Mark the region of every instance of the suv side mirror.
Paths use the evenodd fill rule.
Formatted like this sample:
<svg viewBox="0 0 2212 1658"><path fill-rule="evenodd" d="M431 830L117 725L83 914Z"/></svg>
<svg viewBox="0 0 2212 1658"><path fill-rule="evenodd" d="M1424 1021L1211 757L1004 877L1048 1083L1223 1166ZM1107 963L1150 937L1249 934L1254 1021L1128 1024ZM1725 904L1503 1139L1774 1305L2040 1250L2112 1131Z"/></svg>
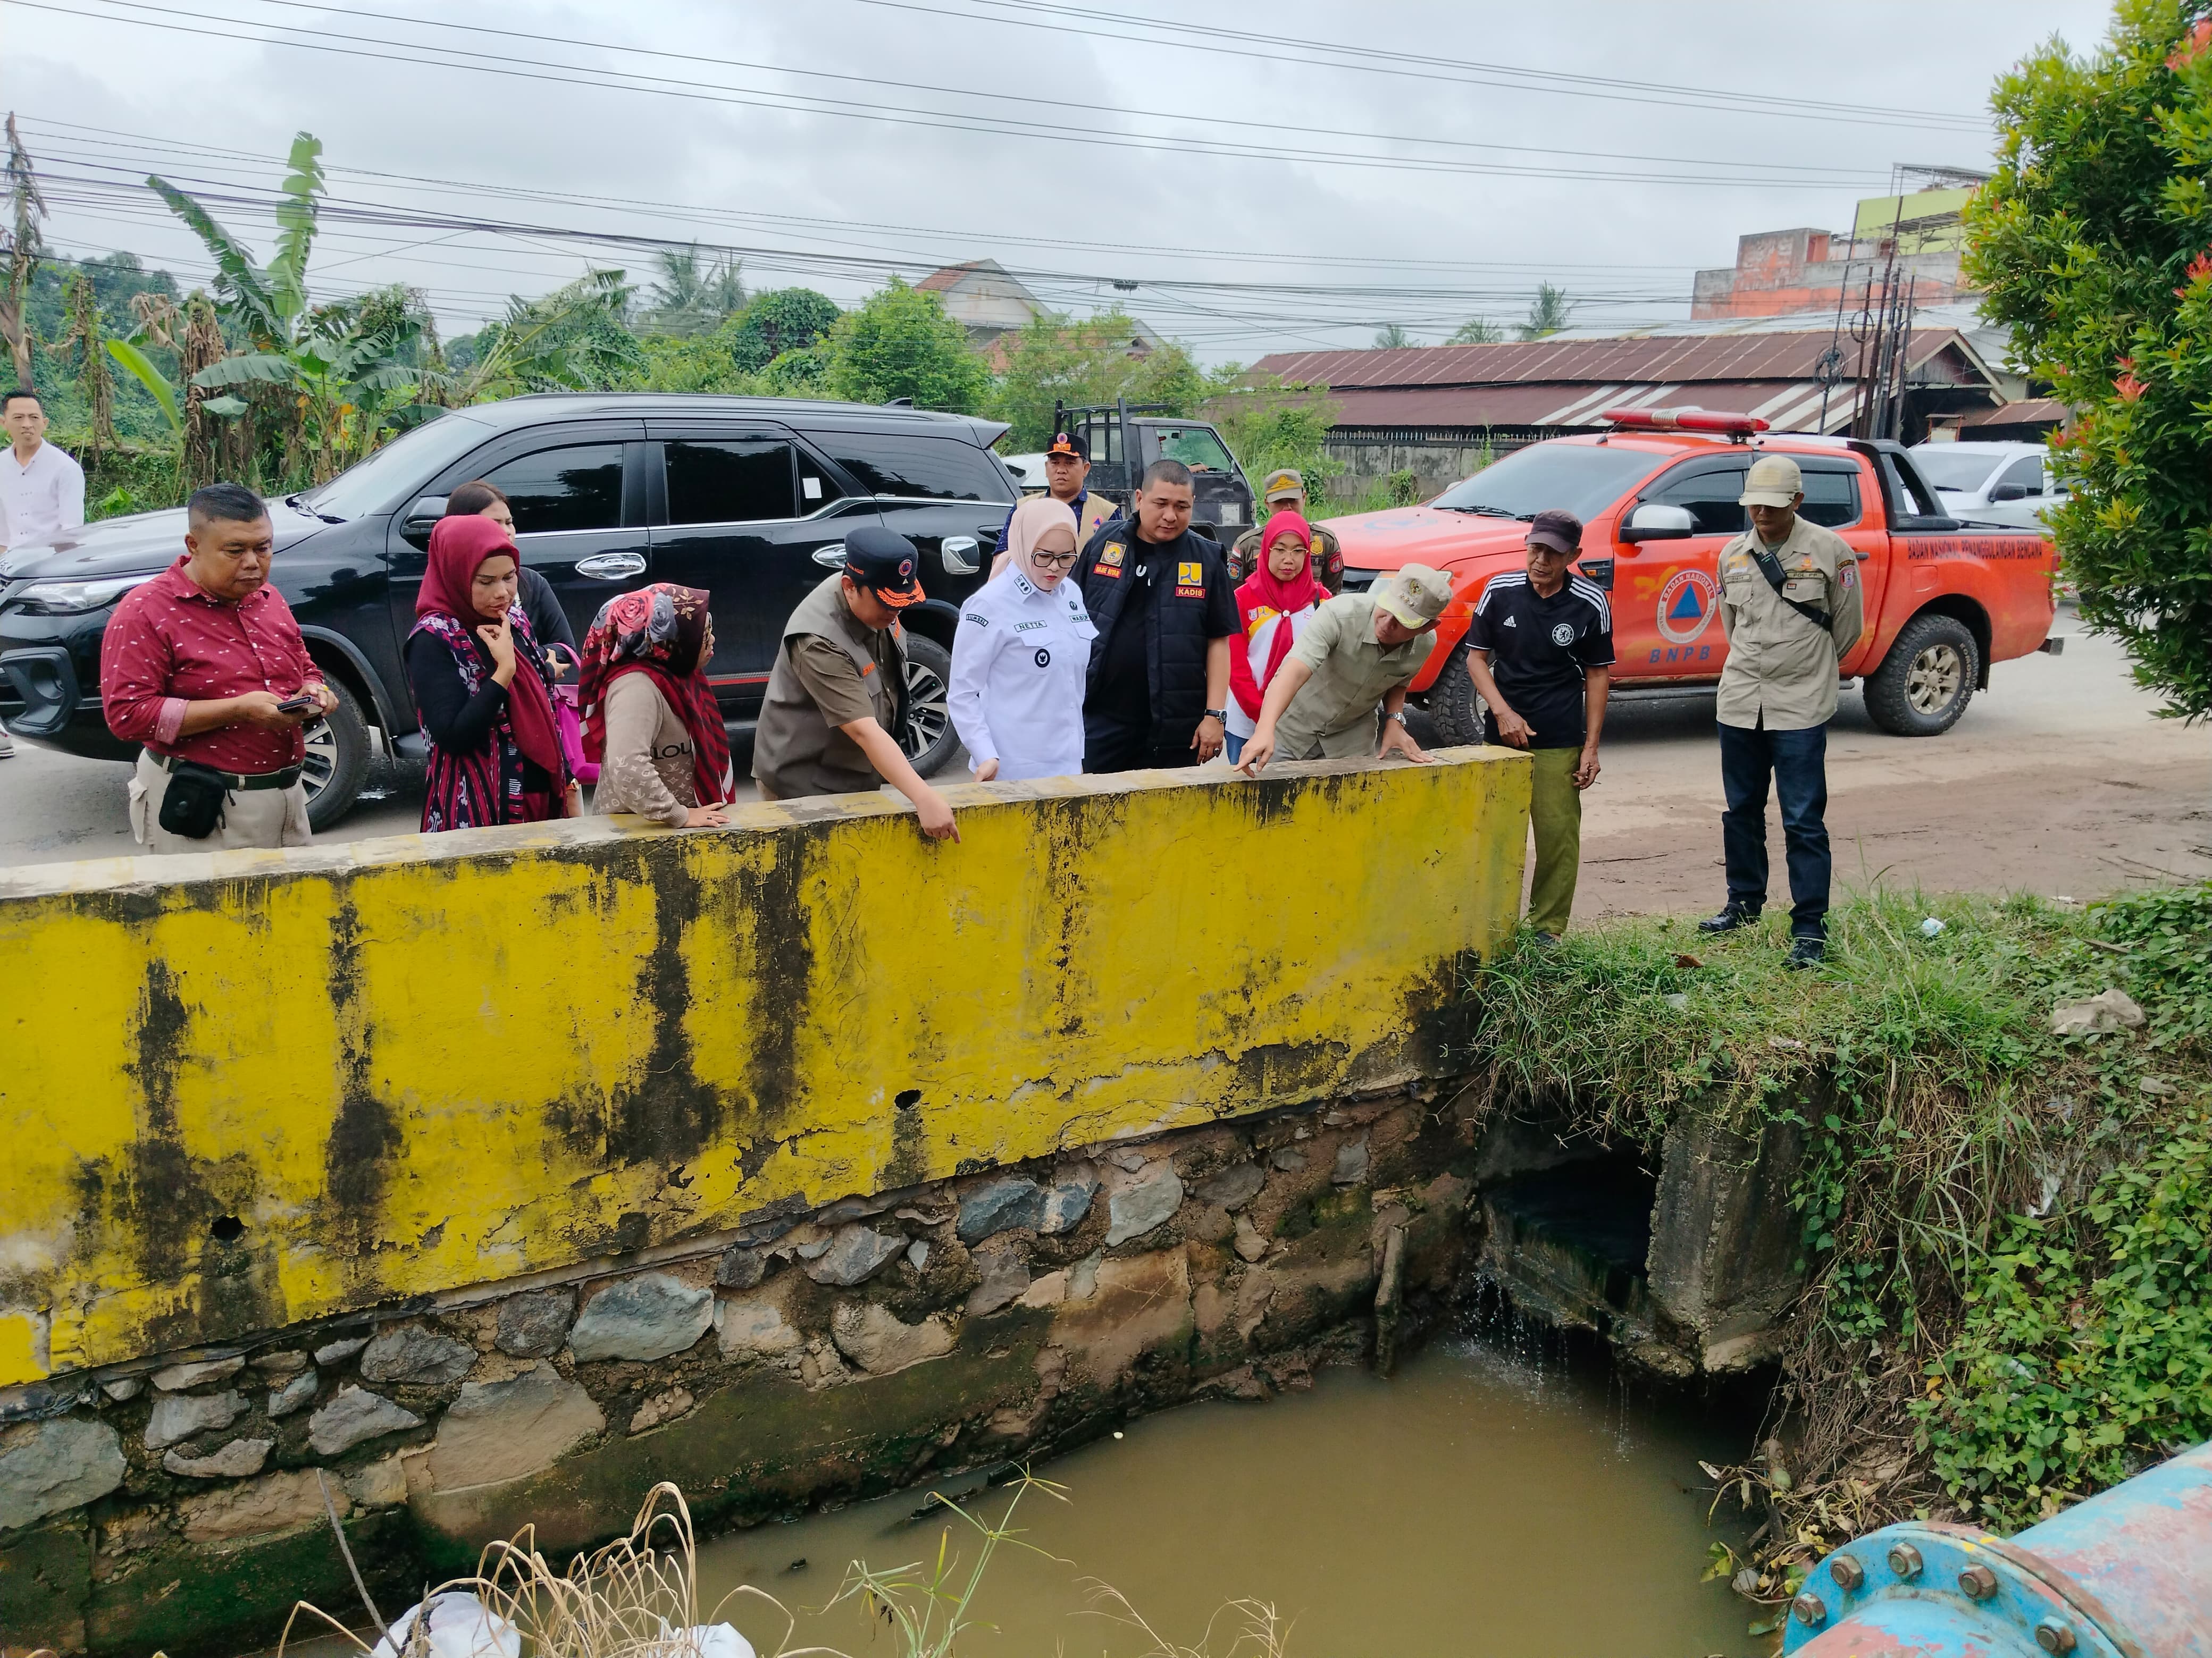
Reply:
<svg viewBox="0 0 2212 1658"><path fill-rule="evenodd" d="M1694 519L1687 508L1680 506L1654 502L1644 502L1633 508L1618 532L1620 541L1633 544L1647 541L1687 538L1695 533Z"/></svg>
<svg viewBox="0 0 2212 1658"><path fill-rule="evenodd" d="M426 495L419 498L406 509L400 525L400 535L411 541L425 542L438 521L445 515L448 497L441 495Z"/></svg>
<svg viewBox="0 0 2212 1658"><path fill-rule="evenodd" d="M2026 486L2013 482L1996 484L1990 491L1990 499L1992 504L2022 500L2027 498L2028 492Z"/></svg>

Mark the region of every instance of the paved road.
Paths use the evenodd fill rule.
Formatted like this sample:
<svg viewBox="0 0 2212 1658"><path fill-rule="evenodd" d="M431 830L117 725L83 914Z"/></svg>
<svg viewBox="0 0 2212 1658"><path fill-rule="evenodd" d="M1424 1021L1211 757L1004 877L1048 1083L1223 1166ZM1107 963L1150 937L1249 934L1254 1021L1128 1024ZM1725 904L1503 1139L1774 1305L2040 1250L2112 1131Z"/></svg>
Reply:
<svg viewBox="0 0 2212 1658"><path fill-rule="evenodd" d="M2060 659L2036 656L1996 666L1993 684L1949 734L1935 739L1896 739L1873 728L1856 693L1845 691L1830 741L1831 824L1841 883L1918 884L1930 890L2014 888L2086 897L2142 882L2212 877L2212 732L2154 718L2154 700L2132 686L2116 645L2077 635ZM1608 723L1601 778L1587 799L1581 915L1717 908L1722 895L1717 817L1722 808L1710 695L1620 703ZM128 853L122 765L70 759L19 744L17 758L0 762L0 866ZM420 817L420 767L378 762L362 806L325 839L347 840L411 832ZM739 773L750 768L750 747L739 742ZM1779 881L1779 820L1771 829ZM944 776L965 777L957 758Z"/></svg>

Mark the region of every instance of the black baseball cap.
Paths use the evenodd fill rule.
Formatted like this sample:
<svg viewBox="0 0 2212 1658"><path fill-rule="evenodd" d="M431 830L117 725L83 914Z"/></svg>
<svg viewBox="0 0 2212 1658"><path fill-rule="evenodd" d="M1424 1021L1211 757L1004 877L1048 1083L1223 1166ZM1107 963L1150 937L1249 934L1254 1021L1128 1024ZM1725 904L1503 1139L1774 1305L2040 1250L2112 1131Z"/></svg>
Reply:
<svg viewBox="0 0 2212 1658"><path fill-rule="evenodd" d="M1090 459L1086 439L1080 434L1061 432L1055 434L1045 452L1049 456L1054 454L1070 455L1088 462Z"/></svg>
<svg viewBox="0 0 2212 1658"><path fill-rule="evenodd" d="M844 573L858 586L871 589L886 604L896 610L921 602L926 597L918 579L919 554L909 539L878 525L856 527L846 537Z"/></svg>
<svg viewBox="0 0 2212 1658"><path fill-rule="evenodd" d="M1546 547L1559 554L1571 558L1580 552L1583 527L1580 519L1562 509L1547 509L1535 513L1527 536L1530 544Z"/></svg>

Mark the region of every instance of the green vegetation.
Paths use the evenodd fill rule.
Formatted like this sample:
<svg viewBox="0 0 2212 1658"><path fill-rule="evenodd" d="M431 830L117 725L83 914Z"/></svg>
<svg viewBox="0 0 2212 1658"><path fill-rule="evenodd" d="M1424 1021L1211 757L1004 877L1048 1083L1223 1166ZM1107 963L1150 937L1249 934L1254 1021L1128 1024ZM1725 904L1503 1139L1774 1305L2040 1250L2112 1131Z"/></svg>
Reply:
<svg viewBox="0 0 2212 1658"><path fill-rule="evenodd" d="M965 413L980 412L989 389L989 369L969 347L964 328L945 314L937 296L896 280L839 319L830 333L832 356L826 383L833 397L872 404L908 398L919 407Z"/></svg>
<svg viewBox="0 0 2212 1658"><path fill-rule="evenodd" d="M1828 965L1809 975L1785 970L1781 921L1716 941L1676 920L1620 922L1570 934L1558 949L1519 948L1480 977L1478 1051L1499 1098L1561 1100L1590 1133L1653 1148L1685 1106L1721 1107L1747 1127L1778 1119L1802 1127L1807 1150L1795 1194L1808 1278L1784 1368L1793 1441L1787 1463L1729 1472L1746 1496L1762 1487L1784 1518L1783 1543L1802 1564L1851 1532L1916 1512L1958 1511L1994 1526L2018 1527L2212 1433L2212 1290L2206 1282L2212 1206L2212 884L2086 906L1875 893L1836 913ZM2148 1019L2142 1030L2071 1037L2051 1033L2053 1007L2118 987L2136 999Z"/></svg>
<svg viewBox="0 0 2212 1658"><path fill-rule="evenodd" d="M2000 80L1992 100L2002 137L1998 172L1967 207L1966 274L1986 292L1984 313L2012 328L2014 356L2075 411L2072 427L2052 440L2060 465L2075 480L2070 498L2051 515L2051 529L2087 623L2124 641L2140 683L2167 698L2166 714L2195 720L2212 714L2212 480L2203 463L2212 402L2212 22L2193 0L2121 0L2108 40L2096 54L2077 58L2054 39Z"/></svg>
<svg viewBox="0 0 2212 1658"><path fill-rule="evenodd" d="M1005 360L989 411L1012 428L1001 447L1017 454L1041 450L1050 440L1055 402L1079 407L1110 405L1121 398L1133 404L1164 404L1176 414L1191 414L1201 401L1230 382L1200 370L1184 348L1170 343L1133 355L1138 325L1118 308L1085 319L1053 314L1038 318L1004 340Z"/></svg>

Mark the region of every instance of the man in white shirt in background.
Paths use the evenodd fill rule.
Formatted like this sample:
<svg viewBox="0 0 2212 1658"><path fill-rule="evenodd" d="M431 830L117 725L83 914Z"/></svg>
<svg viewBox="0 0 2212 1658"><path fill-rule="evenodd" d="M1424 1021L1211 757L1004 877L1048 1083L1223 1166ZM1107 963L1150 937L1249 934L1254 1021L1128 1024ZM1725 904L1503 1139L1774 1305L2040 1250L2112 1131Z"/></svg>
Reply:
<svg viewBox="0 0 2212 1658"><path fill-rule="evenodd" d="M40 398L31 391L17 388L0 395L0 427L4 427L9 446L0 457L0 549L43 543L85 524L83 471L73 458L45 440L46 421ZM14 755L13 743L0 726L0 759Z"/></svg>

